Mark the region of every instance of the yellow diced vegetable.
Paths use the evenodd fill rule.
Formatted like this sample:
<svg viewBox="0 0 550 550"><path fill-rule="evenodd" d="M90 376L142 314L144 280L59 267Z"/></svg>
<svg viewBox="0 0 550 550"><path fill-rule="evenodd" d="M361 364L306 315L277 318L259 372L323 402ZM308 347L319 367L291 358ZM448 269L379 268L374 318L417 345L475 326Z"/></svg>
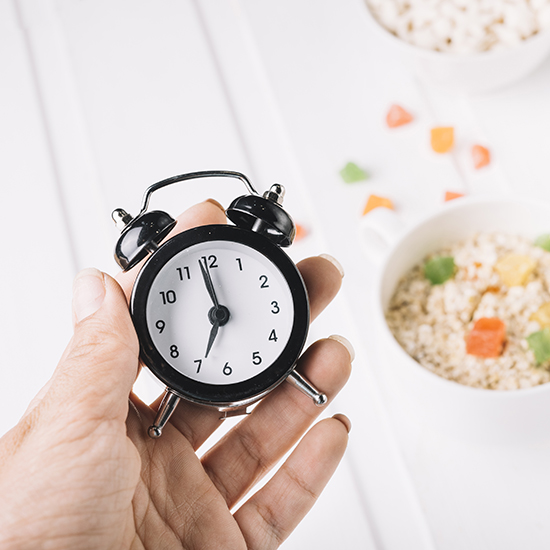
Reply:
<svg viewBox="0 0 550 550"><path fill-rule="evenodd" d="M536 267L536 262L529 256L514 254L507 254L499 259L495 265L496 270L500 276L504 284L510 287L524 285L527 281L529 277Z"/></svg>
<svg viewBox="0 0 550 550"><path fill-rule="evenodd" d="M550 328L550 302L546 302L534 313L532 315L529 319L538 322L542 329L546 327Z"/></svg>

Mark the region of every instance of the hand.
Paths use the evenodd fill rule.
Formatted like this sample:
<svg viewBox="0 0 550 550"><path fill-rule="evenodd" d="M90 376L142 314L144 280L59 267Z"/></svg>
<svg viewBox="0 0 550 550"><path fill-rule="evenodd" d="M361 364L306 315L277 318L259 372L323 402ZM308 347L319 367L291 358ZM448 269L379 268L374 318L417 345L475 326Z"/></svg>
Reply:
<svg viewBox="0 0 550 550"><path fill-rule="evenodd" d="M277 548L309 510L336 468L346 446L350 422L341 414L321 421L305 433L320 411L309 398L285 382L273 392L200 458L195 453L220 424L219 413L182 400L160 439L154 441L146 435L160 401L148 406L130 392L138 371L138 345L126 302L137 270L120 275L117 281L95 270L84 270L75 281L73 305L75 332L50 382L39 393L19 423L0 440L0 548L5 549L155 549L194 548L223 550ZM314 343L299 360L298 370L333 399L349 376L351 354L343 339L330 338ZM310 296L312 319L334 298L342 277L333 263L322 257L309 258L298 264ZM226 217L213 202L207 201L187 211L179 220L175 232L206 223L224 223ZM302 437L306 434L271 480L233 513L234 507L272 466Z"/></svg>

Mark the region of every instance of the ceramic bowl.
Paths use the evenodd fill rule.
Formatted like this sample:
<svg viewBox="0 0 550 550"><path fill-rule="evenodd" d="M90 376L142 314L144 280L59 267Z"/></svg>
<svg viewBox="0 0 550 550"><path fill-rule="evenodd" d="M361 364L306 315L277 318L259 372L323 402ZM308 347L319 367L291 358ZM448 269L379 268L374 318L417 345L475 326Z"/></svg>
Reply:
<svg viewBox="0 0 550 550"><path fill-rule="evenodd" d="M393 34L377 21L366 3L365 4L369 29L378 35L380 43L392 49L416 74L425 84L459 94L480 94L496 90L518 81L530 73L541 64L550 52L550 31L544 31L532 36L515 46L476 53L449 53L426 49L409 43Z"/></svg>
<svg viewBox="0 0 550 550"><path fill-rule="evenodd" d="M495 231L520 235L532 239L550 230L550 204L520 199L461 198L445 204L438 211L411 227L405 227L395 212L385 208L377 208L362 218L361 241L369 258L380 266L372 300L376 326L376 341L385 360L379 366L402 398L405 407L420 422L458 437L472 441L516 445L550 440L550 383L530 388L502 391L473 388L440 377L422 366L406 353L391 332L386 322L385 313L400 278L427 255L479 232Z"/></svg>

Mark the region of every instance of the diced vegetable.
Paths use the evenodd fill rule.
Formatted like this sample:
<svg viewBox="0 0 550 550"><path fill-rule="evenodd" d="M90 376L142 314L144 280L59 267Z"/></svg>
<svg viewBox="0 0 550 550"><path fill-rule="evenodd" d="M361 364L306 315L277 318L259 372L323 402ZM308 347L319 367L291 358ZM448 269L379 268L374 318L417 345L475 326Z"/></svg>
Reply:
<svg viewBox="0 0 550 550"><path fill-rule="evenodd" d="M454 127L436 127L431 129L431 146L434 151L438 153L445 153L449 152L452 148L454 144Z"/></svg>
<svg viewBox="0 0 550 550"><path fill-rule="evenodd" d="M389 128L393 128L401 126L409 123L413 120L413 116L403 108L399 105L393 104L390 108L387 114L386 118L386 122Z"/></svg>
<svg viewBox="0 0 550 550"><path fill-rule="evenodd" d="M529 256L514 254L507 254L499 259L495 265L495 268L504 284L510 287L524 285L527 281L529 277L536 267L536 262Z"/></svg>
<svg viewBox="0 0 550 550"><path fill-rule="evenodd" d="M550 327L550 302L546 302L534 313L531 315L530 320L537 321L542 328Z"/></svg>
<svg viewBox="0 0 550 550"><path fill-rule="evenodd" d="M378 207L383 207L393 209L393 204L391 200L387 198L374 195L370 195L363 211L363 215Z"/></svg>
<svg viewBox="0 0 550 550"><path fill-rule="evenodd" d="M531 334L527 337L527 341L531 350L533 351L537 365L539 365L550 359L550 328L546 327L540 331Z"/></svg>
<svg viewBox="0 0 550 550"><path fill-rule="evenodd" d="M453 276L455 271L454 257L448 257L440 256L427 261L424 267L424 276L434 285L442 284Z"/></svg>
<svg viewBox="0 0 550 550"><path fill-rule="evenodd" d="M295 225L296 229L296 233L294 238L294 242L300 241L308 235L308 232L304 226L300 224L296 223Z"/></svg>
<svg viewBox="0 0 550 550"><path fill-rule="evenodd" d="M479 145L473 145L472 150L472 156L475 169L479 169L486 166L490 163L490 151L486 147Z"/></svg>
<svg viewBox="0 0 550 550"><path fill-rule="evenodd" d="M356 164L352 162L348 162L345 167L340 170L340 174L345 183L354 183L360 181L366 180L368 178L368 174L361 168Z"/></svg>
<svg viewBox="0 0 550 550"><path fill-rule="evenodd" d="M547 251L550 251L550 234L542 234L536 238L534 243L536 247L537 246L540 247Z"/></svg>
<svg viewBox="0 0 550 550"><path fill-rule="evenodd" d="M445 196L445 202L458 198L465 196L463 195L465 194L450 191L446 191Z"/></svg>
<svg viewBox="0 0 550 550"><path fill-rule="evenodd" d="M475 323L472 329L466 338L466 350L468 354L486 358L497 357L501 355L506 339L506 327L504 322L498 318L480 318Z"/></svg>

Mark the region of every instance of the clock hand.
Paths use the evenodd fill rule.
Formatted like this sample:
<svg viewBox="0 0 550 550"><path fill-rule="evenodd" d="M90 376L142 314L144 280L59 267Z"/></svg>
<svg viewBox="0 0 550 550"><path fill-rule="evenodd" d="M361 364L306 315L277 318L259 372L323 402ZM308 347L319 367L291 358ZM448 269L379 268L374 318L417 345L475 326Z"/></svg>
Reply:
<svg viewBox="0 0 550 550"><path fill-rule="evenodd" d="M208 318L212 325L206 351L205 358L207 357L217 336L219 327L224 326L229 320L231 315L229 311L226 307L222 305L213 306L208 313Z"/></svg>
<svg viewBox="0 0 550 550"><path fill-rule="evenodd" d="M207 358L210 351L216 338L220 324L219 322L215 322L212 327L210 333L206 351L205 356L205 358Z"/></svg>
<svg viewBox="0 0 550 550"><path fill-rule="evenodd" d="M204 266L199 259L199 263L206 288L214 304L214 307L217 308L219 307L219 303L217 298L212 280L208 267L206 260Z"/></svg>
<svg viewBox="0 0 550 550"><path fill-rule="evenodd" d="M226 324L230 317L230 311L224 306L219 304L206 260L205 260L204 265L199 259L199 263L206 288L214 304L208 313L208 317L212 325L205 355L205 358L207 358L217 336L219 327Z"/></svg>

